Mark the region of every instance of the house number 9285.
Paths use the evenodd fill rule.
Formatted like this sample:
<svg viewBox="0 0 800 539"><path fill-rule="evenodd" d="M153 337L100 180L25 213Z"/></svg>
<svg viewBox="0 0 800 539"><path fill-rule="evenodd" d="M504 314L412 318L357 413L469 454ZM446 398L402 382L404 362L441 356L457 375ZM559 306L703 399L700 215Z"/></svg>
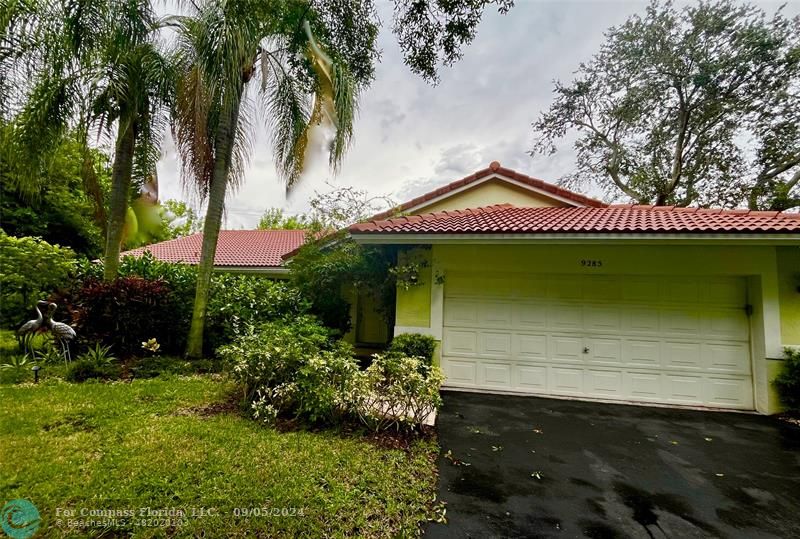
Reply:
<svg viewBox="0 0 800 539"><path fill-rule="evenodd" d="M579 264L583 267L590 268L598 268L603 266L603 264L601 260L595 259L581 259Z"/></svg>

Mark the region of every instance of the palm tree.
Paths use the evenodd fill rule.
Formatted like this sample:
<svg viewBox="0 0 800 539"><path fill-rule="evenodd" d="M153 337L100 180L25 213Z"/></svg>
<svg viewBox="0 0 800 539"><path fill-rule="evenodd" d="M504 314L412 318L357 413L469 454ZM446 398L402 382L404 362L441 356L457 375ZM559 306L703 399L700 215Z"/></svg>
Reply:
<svg viewBox="0 0 800 539"><path fill-rule="evenodd" d="M104 278L109 281L117 276L120 252L133 177L143 183L153 170L159 155L160 140L167 124L167 108L173 95L174 79L172 66L160 49L157 37L161 25L149 0L79 0L72 2L44 0L38 2L13 2L19 9L0 12L0 24L10 30L3 41L9 45L0 50L0 90L7 89L11 79L25 89L17 98L21 105L14 118L14 147L21 159L35 164L70 128L80 134L86 148L91 134L113 139L114 152L104 259Z"/></svg>
<svg viewBox="0 0 800 539"><path fill-rule="evenodd" d="M251 121L257 110L265 117L277 168L289 190L297 182L305 165L310 130L317 126L328 126L334 134L330 149L330 164L336 169L350 141L359 90L371 80L376 30L371 18L323 12L304 0L267 2L252 0L236 1L210 0L197 7L193 16L181 18L178 41L179 74L173 132L182 161L184 181L195 188L207 202L207 209L192 322L187 347L187 357L202 356L204 321L216 247L223 214L226 193L240 185L250 150ZM349 19L357 23L333 33L326 22Z"/></svg>

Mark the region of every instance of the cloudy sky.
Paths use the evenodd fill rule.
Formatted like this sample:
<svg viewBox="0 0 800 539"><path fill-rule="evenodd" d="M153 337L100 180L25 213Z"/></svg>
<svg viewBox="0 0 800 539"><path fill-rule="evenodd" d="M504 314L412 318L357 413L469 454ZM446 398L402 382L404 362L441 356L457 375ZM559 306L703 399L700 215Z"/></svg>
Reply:
<svg viewBox="0 0 800 539"><path fill-rule="evenodd" d="M474 42L465 51L464 58L452 68L442 68L440 85L432 87L407 70L390 29L391 4L376 0L384 24L378 41L383 52L374 83L363 96L353 144L338 175L332 177L322 162L311 167L300 186L288 199L276 174L264 132L259 130L244 186L228 197L225 228L253 228L265 208L281 207L291 214L306 211L309 197L316 191L328 191L333 186L353 186L400 202L470 174L497 159L505 166L551 182L572 169L574 157L567 141L555 156L529 157L533 136L531 124L550 103L554 79L570 80L580 61L589 59L603 41L603 32L610 26L621 24L630 14L643 12L647 2L637 1L567 0L553 1L519 0L506 16L487 10ZM161 197L185 199L178 180L178 167L173 148L167 147L159 169ZM787 13L800 13L800 1L789 2ZM771 14L781 2L759 2Z"/></svg>

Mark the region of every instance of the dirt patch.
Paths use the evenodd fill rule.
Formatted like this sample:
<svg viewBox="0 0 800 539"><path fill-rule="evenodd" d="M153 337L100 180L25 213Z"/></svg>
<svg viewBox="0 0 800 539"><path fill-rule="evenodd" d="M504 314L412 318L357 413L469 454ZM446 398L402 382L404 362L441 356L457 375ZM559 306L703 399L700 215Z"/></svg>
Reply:
<svg viewBox="0 0 800 539"><path fill-rule="evenodd" d="M53 422L44 424L42 427L43 430L48 432L53 430L62 429L72 431L82 431L86 432L94 430L96 427L91 418L81 413L69 414L58 420Z"/></svg>
<svg viewBox="0 0 800 539"><path fill-rule="evenodd" d="M223 414L236 414L240 412L239 404L235 398L230 398L223 401L216 402L205 405L185 408L180 408L174 411L172 415L177 416L194 416L204 418L212 417Z"/></svg>

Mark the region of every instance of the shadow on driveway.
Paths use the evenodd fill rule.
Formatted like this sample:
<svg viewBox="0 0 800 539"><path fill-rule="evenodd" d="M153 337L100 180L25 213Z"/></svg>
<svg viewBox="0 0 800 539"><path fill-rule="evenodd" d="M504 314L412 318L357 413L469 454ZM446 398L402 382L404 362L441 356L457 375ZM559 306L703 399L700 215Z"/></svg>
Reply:
<svg viewBox="0 0 800 539"><path fill-rule="evenodd" d="M447 503L447 524L430 523L425 537L586 537L595 538L800 537L800 429L769 417L745 414L681 410L535 398L447 392L437 421L441 446L439 498Z"/></svg>

